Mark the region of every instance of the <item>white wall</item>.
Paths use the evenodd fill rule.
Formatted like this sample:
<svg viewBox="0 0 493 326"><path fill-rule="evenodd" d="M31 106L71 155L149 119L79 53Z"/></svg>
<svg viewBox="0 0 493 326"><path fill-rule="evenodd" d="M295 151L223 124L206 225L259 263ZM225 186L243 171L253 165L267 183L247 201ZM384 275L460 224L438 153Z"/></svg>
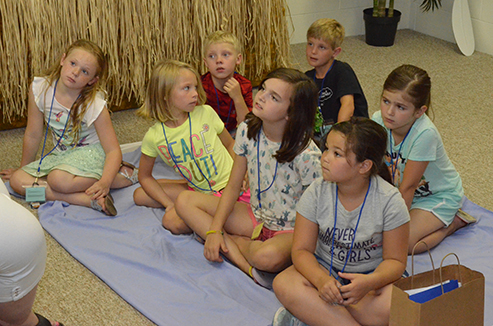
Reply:
<svg viewBox="0 0 493 326"><path fill-rule="evenodd" d="M294 29L291 38L291 44L306 42L306 32L312 22L319 18L328 17L338 20L345 28L347 36L364 35L363 9L373 6L373 0L286 0L290 11ZM455 43L451 22L451 16L453 0L442 0L442 8L434 12L422 13L419 8L420 0L396 0L395 8L402 12L401 20L398 26L399 30L409 28L425 34ZM472 19L475 38L476 50L493 55L493 0L468 0Z"/></svg>
<svg viewBox="0 0 493 326"><path fill-rule="evenodd" d="M442 0L442 8L434 12L422 13L418 8L418 4L414 2L412 4L413 18L410 24L410 28L422 33L429 35L455 43L455 39L453 33L451 20L453 0ZM468 0L472 21L475 40L476 50L493 55L493 0Z"/></svg>
<svg viewBox="0 0 493 326"><path fill-rule="evenodd" d="M294 31L291 37L291 43L293 44L306 42L306 33L310 25L317 19L327 17L333 18L340 22L344 27L346 32L346 36L360 35L364 34L363 9L372 7L374 1L370 0L286 0L289 7L294 28ZM399 29L405 28L409 28L410 14L410 7L409 0L397 0L398 5L394 7L402 12L401 20L399 24Z"/></svg>

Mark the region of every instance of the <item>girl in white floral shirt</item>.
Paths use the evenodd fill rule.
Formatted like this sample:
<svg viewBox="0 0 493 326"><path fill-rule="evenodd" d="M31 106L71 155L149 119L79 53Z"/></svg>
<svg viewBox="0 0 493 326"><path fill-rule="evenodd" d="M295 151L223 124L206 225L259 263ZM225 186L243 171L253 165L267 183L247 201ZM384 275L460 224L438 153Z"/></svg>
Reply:
<svg viewBox="0 0 493 326"><path fill-rule="evenodd" d="M317 89L313 82L302 73L293 69L281 68L270 73L262 82L256 95L252 112L238 128L236 141L234 149L236 156L230 178L221 198L190 192L182 192L175 205L179 215L195 233L205 240L204 255L208 261L222 262L221 254L225 255L228 259L262 286L270 287L274 273L281 271L291 264L291 257L290 253L296 212L295 206L305 189L321 174L320 163L321 152L311 138L316 107ZM235 202L241 191L245 173L248 173L249 184L251 195L250 205Z"/></svg>

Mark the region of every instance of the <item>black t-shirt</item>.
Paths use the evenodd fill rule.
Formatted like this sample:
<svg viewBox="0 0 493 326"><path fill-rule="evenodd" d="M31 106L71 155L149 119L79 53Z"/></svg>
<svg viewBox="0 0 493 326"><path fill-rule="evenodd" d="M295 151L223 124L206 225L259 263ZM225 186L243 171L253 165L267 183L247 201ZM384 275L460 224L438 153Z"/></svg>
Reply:
<svg viewBox="0 0 493 326"><path fill-rule="evenodd" d="M319 103L325 121L330 121L337 122L339 112L341 105L340 98L346 95L352 94L354 98L354 104L355 108L353 116L365 117L368 118L368 105L361 86L352 68L347 63L336 60L335 59L333 65L325 79L326 80L315 78L315 68L306 72L306 75L314 80L320 90L319 93Z"/></svg>

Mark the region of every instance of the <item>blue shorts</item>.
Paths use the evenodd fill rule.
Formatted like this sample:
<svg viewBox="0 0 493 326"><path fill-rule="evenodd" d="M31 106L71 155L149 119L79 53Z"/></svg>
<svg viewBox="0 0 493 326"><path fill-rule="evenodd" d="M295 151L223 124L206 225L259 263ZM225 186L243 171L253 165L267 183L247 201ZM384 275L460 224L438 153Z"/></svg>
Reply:
<svg viewBox="0 0 493 326"><path fill-rule="evenodd" d="M452 223L459 208L461 208L465 197L461 196L447 196L431 195L426 197L420 197L413 199L412 205L410 210L419 209L430 212L436 216L445 226L443 227L448 227Z"/></svg>

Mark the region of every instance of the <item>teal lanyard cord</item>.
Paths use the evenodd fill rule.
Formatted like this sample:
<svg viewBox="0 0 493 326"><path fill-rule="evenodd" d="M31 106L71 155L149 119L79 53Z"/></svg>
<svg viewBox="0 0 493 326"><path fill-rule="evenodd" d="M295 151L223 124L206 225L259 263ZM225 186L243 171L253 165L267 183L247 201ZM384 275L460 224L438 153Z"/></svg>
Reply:
<svg viewBox="0 0 493 326"><path fill-rule="evenodd" d="M211 184L209 180L205 175L196 161L195 158L193 150L192 137L192 127L190 113L188 113L189 127L190 139L190 149L192 152L192 158L194 162L201 174L207 182L209 187L209 189L205 189L198 186L191 180L184 175L175 159L173 152L169 144L166 134L165 130L164 123L161 123L164 137L165 137L166 142L169 154L172 160L179 172L185 180L191 184L198 190L204 191L205 192L210 190L211 192L215 193L215 192L212 188Z"/></svg>
<svg viewBox="0 0 493 326"><path fill-rule="evenodd" d="M341 273L343 273L347 264L349 258L351 254L356 236L356 234L362 213L371 185L371 178L370 176L368 188L364 198L364 200L361 207L356 225L351 243L350 249L346 257L346 259L343 267L341 271ZM335 212L334 213L334 224L332 233L331 256L330 269L331 274L332 272L333 260L334 250L335 250L334 246L335 232L337 221L338 196L338 186L336 186ZM340 278L337 276L336 280Z"/></svg>

